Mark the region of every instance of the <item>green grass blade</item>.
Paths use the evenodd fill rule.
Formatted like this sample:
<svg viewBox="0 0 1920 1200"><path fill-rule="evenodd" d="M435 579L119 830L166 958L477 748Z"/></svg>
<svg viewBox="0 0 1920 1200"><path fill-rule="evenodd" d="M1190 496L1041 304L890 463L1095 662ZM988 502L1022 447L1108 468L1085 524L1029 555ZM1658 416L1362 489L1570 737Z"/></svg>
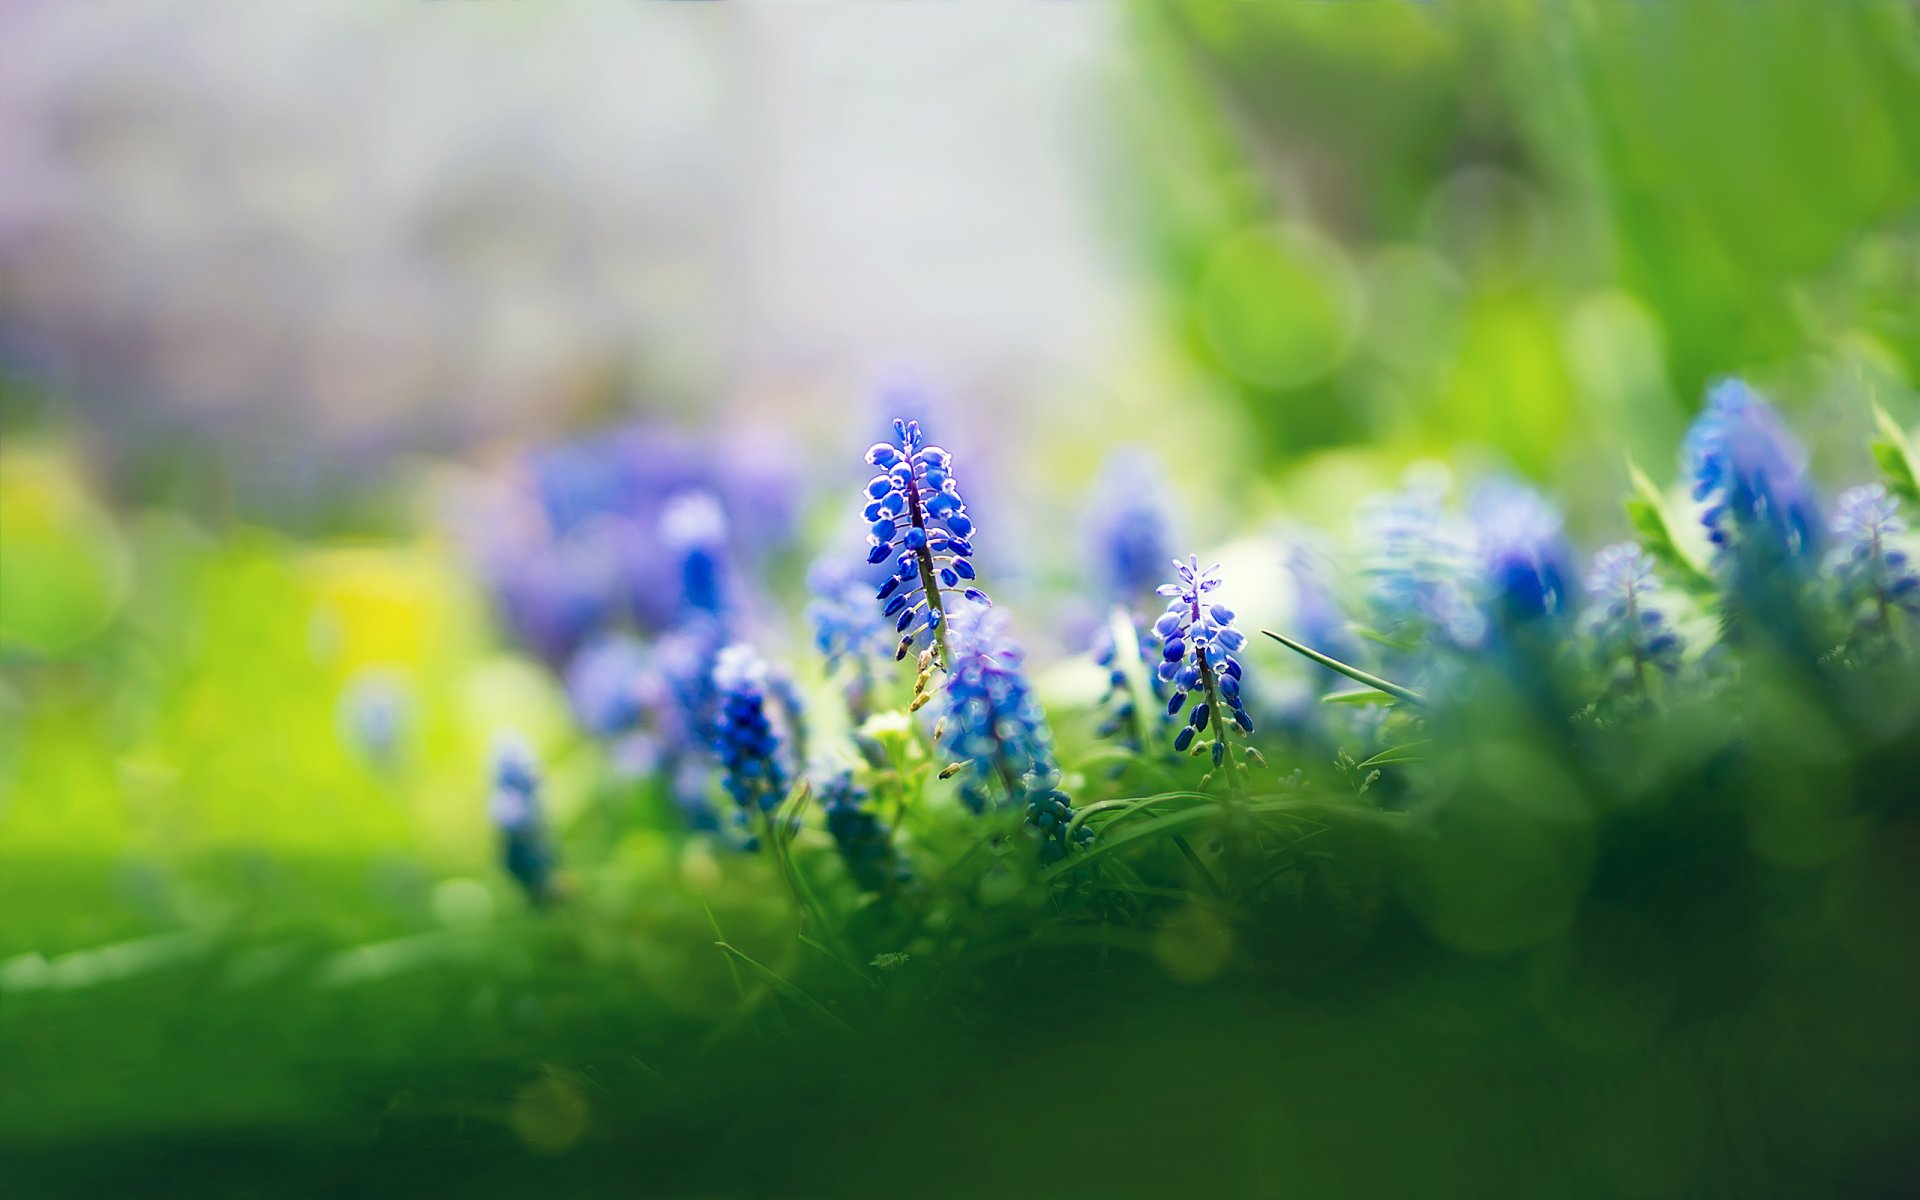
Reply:
<svg viewBox="0 0 1920 1200"><path fill-rule="evenodd" d="M1425 706L1424 698L1413 690L1371 674L1333 658L1285 636L1269 630L1261 630L1263 634L1307 658L1365 686L1393 697L1405 703L1418 707Z"/></svg>
<svg viewBox="0 0 1920 1200"><path fill-rule="evenodd" d="M717 941L715 945L755 976L799 1007L827 1023L850 1033L854 1032L852 1026L836 1015L798 986L725 941Z"/></svg>

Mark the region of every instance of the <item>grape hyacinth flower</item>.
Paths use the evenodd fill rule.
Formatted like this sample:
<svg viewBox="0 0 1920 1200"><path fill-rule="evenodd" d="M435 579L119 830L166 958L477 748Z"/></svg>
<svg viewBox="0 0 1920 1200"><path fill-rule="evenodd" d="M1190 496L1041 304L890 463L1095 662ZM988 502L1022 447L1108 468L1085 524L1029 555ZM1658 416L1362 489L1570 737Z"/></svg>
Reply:
<svg viewBox="0 0 1920 1200"><path fill-rule="evenodd" d="M1757 550L1772 561L1801 560L1817 551L1820 532L1815 495L1806 471L1806 453L1770 405L1742 381L1730 379L1714 385L1706 408L1692 424L1682 446L1693 498L1705 505L1700 516L1719 559L1752 557Z"/></svg>
<svg viewBox="0 0 1920 1200"><path fill-rule="evenodd" d="M970 609L956 618L952 632L953 653L945 691L946 709L935 731L939 746L952 761L941 773L942 779L959 776L958 795L975 815L1016 801L1026 804L1026 826L1041 838L1041 862L1057 862L1068 850L1068 828L1075 816L1069 798L1058 787L1059 777L1045 715L1025 675L1023 652L1004 635L1004 623L997 613ZM1081 827L1074 839L1079 844L1089 841L1092 833Z"/></svg>
<svg viewBox="0 0 1920 1200"><path fill-rule="evenodd" d="M1669 626L1663 612L1648 602L1661 588L1652 557L1634 542L1605 547L1595 555L1585 588L1594 598L1581 622L1598 662L1607 673L1608 694L1638 694L1646 691L1651 674L1670 676L1679 668L1684 643Z"/></svg>
<svg viewBox="0 0 1920 1200"><path fill-rule="evenodd" d="M891 627L883 622L872 600L872 588L863 577L834 561L822 560L809 571L809 585L815 596L805 612L818 650L822 654L829 672L840 672L845 678L845 693L850 714L857 725L870 715L870 696L873 683L873 662L892 649Z"/></svg>
<svg viewBox="0 0 1920 1200"><path fill-rule="evenodd" d="M712 672L718 699L718 713L711 728L711 744L722 765L726 790L739 807L738 820L750 828L755 817L772 812L786 796L790 780L782 740L769 711L769 672L765 663L750 646L735 643L722 650Z"/></svg>
<svg viewBox="0 0 1920 1200"><path fill-rule="evenodd" d="M902 660L922 634L930 634L942 666L950 668L944 624L950 615L948 594L956 590L974 604L989 604L987 597L973 583L976 573L971 561L973 525L951 473L951 455L940 446L928 445L917 421L893 421L896 442L878 442L867 451L866 461L881 471L867 484L868 503L863 514L869 523L869 564L894 561L894 572L876 593L900 638L894 657Z"/></svg>
<svg viewBox="0 0 1920 1200"><path fill-rule="evenodd" d="M1151 594L1162 578L1163 565L1169 559L1167 521L1158 469L1152 456L1142 448L1116 453L1107 461L1096 484L1088 535L1096 554L1096 575L1112 598L1130 605Z"/></svg>
<svg viewBox="0 0 1920 1200"><path fill-rule="evenodd" d="M725 568L728 527L724 509L713 495L702 490L678 494L667 503L659 518L661 538L675 556L681 612L721 616L726 612Z"/></svg>
<svg viewBox="0 0 1920 1200"><path fill-rule="evenodd" d="M1477 649L1485 635L1485 618L1469 589L1474 557L1472 539L1443 508L1441 488L1416 485L1367 503L1360 513L1357 532L1363 547L1365 573L1372 579L1367 604L1372 630L1400 651L1402 661L1438 646Z"/></svg>
<svg viewBox="0 0 1920 1200"><path fill-rule="evenodd" d="M1897 501L1878 483L1851 488L1839 497L1831 527L1837 540L1828 562L1842 616L1851 635L1872 637L1885 636L1892 632L1892 614L1898 610L1920 617L1920 575L1907 552L1888 541L1906 530Z"/></svg>
<svg viewBox="0 0 1920 1200"><path fill-rule="evenodd" d="M1158 676L1175 689L1165 711L1171 716L1179 715L1194 692L1200 696L1174 742L1175 751L1199 753L1194 741L1211 727L1211 738L1201 744L1209 747L1214 769L1220 768L1230 752L1226 738L1229 721L1243 738L1254 731L1242 697L1242 668L1234 656L1244 645L1245 637L1234 625L1234 612L1206 598L1220 586L1217 565L1201 570L1194 555L1184 563L1175 560L1177 582L1159 585L1158 593L1171 598L1166 610L1153 627L1163 650ZM1232 787L1239 788L1238 774L1230 776ZM1258 752L1248 748L1248 754L1260 762Z"/></svg>
<svg viewBox="0 0 1920 1200"><path fill-rule="evenodd" d="M540 780L537 762L530 747L518 738L507 734L498 740L493 751L493 789L489 805L491 820L500 834L503 865L534 904L545 904L556 897L554 885L555 857L546 832L540 804Z"/></svg>
<svg viewBox="0 0 1920 1200"><path fill-rule="evenodd" d="M1714 564L1724 586L1723 637L1735 643L1752 631L1763 633L1801 661L1813 661L1819 651L1809 630L1800 590L1818 556L1822 531L1804 451L1769 404L1739 380L1725 380L1712 388L1707 406L1690 427L1682 447L1693 498L1703 504L1700 519L1715 547Z"/></svg>
<svg viewBox="0 0 1920 1200"><path fill-rule="evenodd" d="M1572 575L1571 553L1562 534L1562 518L1536 491L1516 483L1496 481L1480 486L1468 508L1476 530L1485 604L1494 623L1508 630L1562 614L1567 606L1568 583Z"/></svg>
<svg viewBox="0 0 1920 1200"><path fill-rule="evenodd" d="M899 861L892 843L891 830L868 805L868 793L854 782L851 771L842 769L820 779L815 788L825 816L827 828L856 885L864 891L879 892L911 878L911 871Z"/></svg>
<svg viewBox="0 0 1920 1200"><path fill-rule="evenodd" d="M645 652L636 638L616 633L597 640L582 648L567 665L564 681L568 699L578 721L588 733L598 738L611 738L639 727L645 715L648 668Z"/></svg>

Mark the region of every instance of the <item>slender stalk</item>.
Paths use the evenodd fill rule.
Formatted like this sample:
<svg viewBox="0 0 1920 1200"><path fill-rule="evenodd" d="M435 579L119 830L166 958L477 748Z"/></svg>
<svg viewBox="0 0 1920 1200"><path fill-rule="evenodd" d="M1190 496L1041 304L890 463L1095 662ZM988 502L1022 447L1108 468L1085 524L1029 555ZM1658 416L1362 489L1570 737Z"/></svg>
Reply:
<svg viewBox="0 0 1920 1200"><path fill-rule="evenodd" d="M917 550L913 550L923 591L933 622L933 633L942 670L951 670L951 655L946 635L947 621L932 557L931 538L920 502L917 481L910 480L904 491L908 503L910 524L928 538L927 542Z"/></svg>
<svg viewBox="0 0 1920 1200"><path fill-rule="evenodd" d="M1215 672L1205 649L1200 649L1197 655L1214 739L1223 749L1222 769L1228 773L1229 793L1236 800L1244 797L1244 785L1239 774L1232 745L1228 738Z"/></svg>

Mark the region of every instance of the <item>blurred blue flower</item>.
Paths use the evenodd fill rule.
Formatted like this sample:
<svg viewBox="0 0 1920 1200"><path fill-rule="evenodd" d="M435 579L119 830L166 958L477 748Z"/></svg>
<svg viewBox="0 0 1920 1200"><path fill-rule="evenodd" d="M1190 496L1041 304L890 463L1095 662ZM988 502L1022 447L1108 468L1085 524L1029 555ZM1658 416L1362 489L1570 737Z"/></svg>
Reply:
<svg viewBox="0 0 1920 1200"><path fill-rule="evenodd" d="M727 611L726 578L727 517L719 501L708 491L690 491L673 496L662 510L659 521L661 537L674 560L680 612L724 616Z"/></svg>
<svg viewBox="0 0 1920 1200"><path fill-rule="evenodd" d="M340 728L347 741L372 764L384 768L393 766L398 759L410 718L410 696L402 679L392 669L368 668L355 673L342 692L339 709Z"/></svg>
<svg viewBox="0 0 1920 1200"><path fill-rule="evenodd" d="M869 564L894 561L894 573L877 591L884 613L901 637L894 656L902 659L922 633L938 634L949 613L950 592L957 591L978 605L990 602L974 584L971 536L974 529L951 473L951 456L941 447L928 445L917 421L894 420L895 442L878 442L867 451L866 461L881 471L867 485L868 502L863 515L869 523Z"/></svg>
<svg viewBox="0 0 1920 1200"><path fill-rule="evenodd" d="M1098 737L1115 738L1135 753L1152 753L1151 730L1172 720L1164 710L1168 689L1157 673L1158 657L1144 621L1126 609L1120 609L1096 630L1090 652L1096 664L1107 673L1107 686L1100 703L1108 715L1096 732ZM1137 671L1143 680L1150 699L1157 702L1151 714L1142 714L1130 676ZM1115 617L1132 629L1131 643L1124 658L1116 642Z"/></svg>
<svg viewBox="0 0 1920 1200"><path fill-rule="evenodd" d="M940 748L951 761L942 776L959 778L958 797L974 814L1016 802L1025 804L1027 827L1040 836L1042 862L1058 861L1067 851L1067 828L1073 818L1071 803L1059 789L1050 728L1025 673L1023 652L1004 635L1004 619L990 611L969 608L956 616L949 636L953 656L944 693L945 710L937 728ZM1075 839L1083 843L1092 836L1083 827Z"/></svg>
<svg viewBox="0 0 1920 1200"><path fill-rule="evenodd" d="M1644 691L1649 670L1669 676L1678 669L1684 647L1679 635L1672 630L1663 611L1651 602L1661 588L1652 557L1634 542L1605 547L1595 555L1585 588L1593 598L1580 621L1596 660L1607 673L1609 692Z"/></svg>
<svg viewBox="0 0 1920 1200"><path fill-rule="evenodd" d="M843 674L848 705L856 724L869 714L874 662L893 650L892 626L884 621L873 601L873 588L864 575L842 564L837 558L822 558L809 570L808 583L814 597L805 611L816 645L830 671Z"/></svg>
<svg viewBox="0 0 1920 1200"><path fill-rule="evenodd" d="M540 779L538 763L531 749L524 741L510 734L497 739L493 752L492 771L493 785L489 805L490 816L501 837L503 866L535 904L544 903L554 898L555 856L546 833L540 802Z"/></svg>
<svg viewBox="0 0 1920 1200"><path fill-rule="evenodd" d="M1473 597L1470 582L1474 573L1473 538L1445 510L1439 488L1411 486L1401 492L1371 500L1362 507L1356 524L1363 557L1363 570L1372 582L1366 598L1369 623L1375 632L1398 650L1399 664L1440 646L1476 649L1485 636L1485 617Z"/></svg>
<svg viewBox="0 0 1920 1200"><path fill-rule="evenodd" d="M1507 481L1490 481L1477 489L1468 509L1476 531L1484 602L1496 624L1508 628L1559 615L1568 609L1567 591L1573 572L1571 550L1563 536L1561 515L1531 488Z"/></svg>
<svg viewBox="0 0 1920 1200"><path fill-rule="evenodd" d="M794 520L795 492L791 462L778 446L730 441L725 461L701 440L678 432L639 424L532 450L458 517L503 621L519 642L558 668L584 643L629 623L642 632L662 632L690 612L721 614L738 601L730 572L736 525L744 525L739 545L762 550L787 543ZM751 514L750 522L729 522L728 513Z"/></svg>
<svg viewBox="0 0 1920 1200"><path fill-rule="evenodd" d="M1881 635L1890 631L1892 613L1900 611L1920 616L1920 573L1907 552L1890 540L1906 530L1897 499L1878 483L1851 488L1839 496L1831 526L1837 541L1827 560L1842 615L1853 634Z"/></svg>
<svg viewBox="0 0 1920 1200"><path fill-rule="evenodd" d="M1186 752L1214 720L1223 731L1230 723L1244 736L1253 732L1253 723L1246 710L1242 693L1242 669L1235 656L1246 640L1234 624L1234 612L1207 597L1220 586L1217 565L1201 570L1194 555L1184 563L1175 561L1177 582L1159 585L1158 593L1171 599L1153 629L1163 648L1157 675L1174 689L1166 710L1169 715L1179 716L1192 693L1201 693L1173 744L1178 752ZM1213 767L1221 766L1228 747L1220 736L1209 740Z"/></svg>
<svg viewBox="0 0 1920 1200"><path fill-rule="evenodd" d="M823 775L816 783L816 793L824 813L828 831L857 886L863 890L877 892L911 878L911 871L900 861L892 843L891 830L868 805L868 793L855 783L851 771L843 769Z"/></svg>
<svg viewBox="0 0 1920 1200"><path fill-rule="evenodd" d="M724 783L750 831L754 815L773 812L785 797L790 783L787 750L769 712L769 670L751 646L736 643L722 650L712 672L719 707L711 729L712 746L724 770Z"/></svg>
<svg viewBox="0 0 1920 1200"><path fill-rule="evenodd" d="M570 704L583 729L597 738L608 738L630 731L639 726L646 715L649 665L642 644L630 635L612 633L585 646L570 659L563 678Z"/></svg>
<svg viewBox="0 0 1920 1200"><path fill-rule="evenodd" d="M1700 516L1720 560L1759 557L1768 562L1808 559L1819 550L1820 530L1815 493L1806 471L1806 453L1770 405L1739 379L1726 379L1712 386L1706 407L1687 431L1682 452L1694 499L1705 504Z"/></svg>
<svg viewBox="0 0 1920 1200"><path fill-rule="evenodd" d="M1096 576L1111 599L1132 604L1151 594L1163 577L1163 568L1169 558L1168 523L1158 463L1150 453L1138 448L1116 452L1107 460L1096 483L1089 522L1089 539L1094 551Z"/></svg>

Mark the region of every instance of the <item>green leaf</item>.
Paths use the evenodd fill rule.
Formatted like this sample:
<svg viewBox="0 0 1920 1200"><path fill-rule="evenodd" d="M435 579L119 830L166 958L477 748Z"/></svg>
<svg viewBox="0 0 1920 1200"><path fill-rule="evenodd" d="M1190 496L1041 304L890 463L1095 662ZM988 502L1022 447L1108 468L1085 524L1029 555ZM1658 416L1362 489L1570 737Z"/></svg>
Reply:
<svg viewBox="0 0 1920 1200"><path fill-rule="evenodd" d="M1910 503L1920 504L1920 468L1915 465L1920 460L1902 428L1876 401L1872 406L1875 423L1880 435L1871 445L1871 451L1891 491Z"/></svg>
<svg viewBox="0 0 1920 1200"><path fill-rule="evenodd" d="M1320 698L1320 703L1327 704L1361 706L1390 705L1397 702L1394 697L1371 688L1358 688L1328 693Z"/></svg>
<svg viewBox="0 0 1920 1200"><path fill-rule="evenodd" d="M1421 748L1431 744L1431 739L1423 739L1387 749L1357 764L1358 769L1420 761L1427 756L1419 752Z"/></svg>
<svg viewBox="0 0 1920 1200"><path fill-rule="evenodd" d="M1424 698L1413 690L1378 677L1326 655L1303 644L1268 630L1261 630L1263 634L1315 662L1366 686L1414 706L1424 706Z"/></svg>
<svg viewBox="0 0 1920 1200"><path fill-rule="evenodd" d="M1672 532L1673 524L1661 491L1636 464L1628 460L1627 467L1633 490L1623 502L1631 525L1649 553L1672 572L1681 586L1690 592L1701 593L1713 591L1713 578L1678 542Z"/></svg>

